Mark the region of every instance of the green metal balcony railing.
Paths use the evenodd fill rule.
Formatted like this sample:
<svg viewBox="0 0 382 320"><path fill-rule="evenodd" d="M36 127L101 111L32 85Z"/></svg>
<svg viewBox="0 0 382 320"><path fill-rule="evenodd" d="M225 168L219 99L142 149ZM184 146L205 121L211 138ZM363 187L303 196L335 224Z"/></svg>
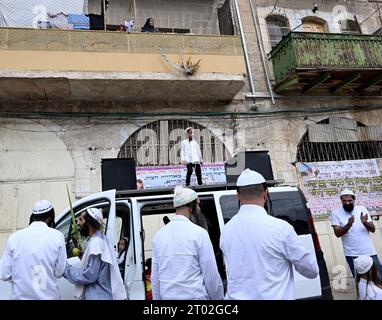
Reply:
<svg viewBox="0 0 382 320"><path fill-rule="evenodd" d="M292 74L301 71L317 70L324 71L362 71L382 69L382 36L372 35L339 34L319 33L291 32L273 49L270 55L273 65L276 82L279 83Z"/></svg>

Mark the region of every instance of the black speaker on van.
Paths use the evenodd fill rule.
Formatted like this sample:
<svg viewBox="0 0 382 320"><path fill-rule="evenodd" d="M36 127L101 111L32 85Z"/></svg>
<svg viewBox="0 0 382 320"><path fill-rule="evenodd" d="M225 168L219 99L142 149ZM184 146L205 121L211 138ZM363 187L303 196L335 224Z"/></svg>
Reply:
<svg viewBox="0 0 382 320"><path fill-rule="evenodd" d="M225 170L227 183L236 183L237 179L243 170L247 168L258 172L263 175L266 180L274 180L270 157L267 151L247 151L243 152L240 152L233 157L225 163Z"/></svg>
<svg viewBox="0 0 382 320"><path fill-rule="evenodd" d="M102 191L113 189L116 189L117 191L130 190L136 190L136 161L132 158L116 158L114 159L102 159L101 162Z"/></svg>

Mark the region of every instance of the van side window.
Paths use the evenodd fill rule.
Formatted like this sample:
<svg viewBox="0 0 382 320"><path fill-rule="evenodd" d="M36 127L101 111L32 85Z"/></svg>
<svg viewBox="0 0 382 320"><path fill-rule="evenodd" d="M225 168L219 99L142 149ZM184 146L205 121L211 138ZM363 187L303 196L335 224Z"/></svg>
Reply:
<svg viewBox="0 0 382 320"><path fill-rule="evenodd" d="M301 198L300 197L298 192L272 192L270 195L271 205L268 204L271 215L286 221L292 225L298 235L306 234L310 234L308 221L309 217L308 211ZM219 199L223 217L225 225L238 211L239 207L238 199L236 195L224 195Z"/></svg>
<svg viewBox="0 0 382 320"><path fill-rule="evenodd" d="M276 192L270 193L270 197L272 205L271 214L275 217L285 220L293 226L295 230L298 235L308 234L310 233L309 226L309 212L298 192Z"/></svg>
<svg viewBox="0 0 382 320"><path fill-rule="evenodd" d="M222 213L225 225L238 211L239 209L239 203L236 195L222 195L219 200Z"/></svg>

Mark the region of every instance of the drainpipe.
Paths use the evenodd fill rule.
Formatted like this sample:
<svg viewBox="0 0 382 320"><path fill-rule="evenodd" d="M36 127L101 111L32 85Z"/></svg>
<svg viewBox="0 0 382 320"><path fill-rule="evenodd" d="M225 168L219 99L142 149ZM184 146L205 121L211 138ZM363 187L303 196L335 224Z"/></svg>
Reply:
<svg viewBox="0 0 382 320"><path fill-rule="evenodd" d="M241 38L244 51L245 58L247 69L248 75L251 91L251 96L255 96L256 95L252 72L249 60L245 37L242 24L241 17L238 5L237 0L233 0L234 2L236 13L238 20Z"/></svg>
<svg viewBox="0 0 382 320"><path fill-rule="evenodd" d="M252 0L248 0L250 5L253 20L256 32L257 39L261 56L265 75L269 93L271 98L272 104L275 105L275 100L273 91L272 86L270 80L268 66L266 62L264 53L265 51L263 46L262 37L261 31L259 25L258 17L255 13L253 5ZM255 1L255 6L257 11L257 6Z"/></svg>

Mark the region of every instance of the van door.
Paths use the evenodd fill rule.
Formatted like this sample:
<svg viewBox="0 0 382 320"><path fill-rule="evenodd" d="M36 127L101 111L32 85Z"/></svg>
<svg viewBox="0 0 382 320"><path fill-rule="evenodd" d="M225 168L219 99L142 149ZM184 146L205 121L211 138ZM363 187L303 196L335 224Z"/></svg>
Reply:
<svg viewBox="0 0 382 320"><path fill-rule="evenodd" d="M128 224L130 238L126 255L124 273L124 282L127 293L128 300L144 300L146 297L145 288L145 284L143 280L143 265L142 261L141 238L141 221L139 213L140 212L137 208L137 204L136 200L127 199L125 200L118 201L118 205L123 204L129 207L129 226Z"/></svg>
<svg viewBox="0 0 382 320"><path fill-rule="evenodd" d="M117 190L110 190L104 192L93 194L83 198L73 203L73 208L75 216L77 217L85 210L89 208L99 208L103 209L106 236L111 244L116 244L115 234L116 214L115 194ZM68 240L70 239L72 230L71 225L71 217L70 208L66 208L56 220L56 229L62 232L64 235L67 246L67 250L68 258L72 258L73 254L71 249L68 245ZM74 285L70 284L66 279L62 277L58 281L59 288L61 293L62 299L66 300L70 300L74 299ZM81 263L78 258L76 264Z"/></svg>
<svg viewBox="0 0 382 320"><path fill-rule="evenodd" d="M220 228L230 220L239 210L239 205L235 190L230 190L226 191L214 192L215 203L219 221ZM314 279L308 279L297 272L293 266L294 276L294 282L295 298L298 299L321 297L321 285L319 275ZM303 234L298 232L298 236L307 249L315 255L315 251L311 234ZM273 212L278 212L282 215L281 211L285 211L288 207L279 208L275 199L273 206ZM269 188L270 196L271 200L274 193L271 188ZM286 203L282 203L285 207ZM285 190L286 192L291 190ZM286 195L287 199L288 195Z"/></svg>

